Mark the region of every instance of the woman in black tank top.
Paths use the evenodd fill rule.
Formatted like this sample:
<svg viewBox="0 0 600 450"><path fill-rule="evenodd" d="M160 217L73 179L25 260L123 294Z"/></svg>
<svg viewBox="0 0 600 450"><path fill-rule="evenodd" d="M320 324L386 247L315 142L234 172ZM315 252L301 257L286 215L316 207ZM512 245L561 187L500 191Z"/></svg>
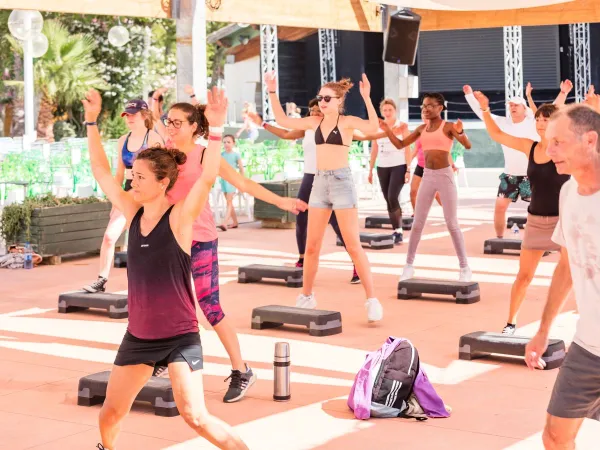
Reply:
<svg viewBox="0 0 600 450"><path fill-rule="evenodd" d="M183 419L199 434L223 449L244 449L248 448L230 427L207 412L202 391L202 353L191 281L191 263L192 223L204 208L219 169L221 134L211 132L205 153L204 170L186 198L172 206L166 195L175 183L179 172L178 165L185 163L186 155L179 151L155 147L141 151L133 165L133 196L127 194L113 177L102 144L96 122L101 110L101 97L97 91L89 90L84 105L91 164L94 176L109 199L124 215L130 228L128 259L128 297L129 319L128 328L115 360L108 384L106 396L99 419L102 442L98 448L114 449L121 422L129 411L136 396L152 375L155 364L167 363L173 388L174 399ZM209 94L205 115L212 127L221 127L226 119L227 100L221 90L214 88Z"/></svg>
<svg viewBox="0 0 600 450"><path fill-rule="evenodd" d="M555 165L546 152L548 145L545 135L547 124L551 116L558 110L557 106L549 104L542 105L535 113L537 131L540 136L540 142L535 142L526 138L518 138L502 132L491 116L488 99L480 92L474 93L481 106L486 127L492 139L503 145L523 152L528 157L529 162L527 174L530 181L532 194L528 212L526 228L521 246L519 270L511 291L511 298L508 319L502 333L510 335L515 333L517 315L542 256L549 251L560 251L560 246L552 241L552 236L558 220L559 208L559 195L562 186L571 176L558 174Z"/></svg>

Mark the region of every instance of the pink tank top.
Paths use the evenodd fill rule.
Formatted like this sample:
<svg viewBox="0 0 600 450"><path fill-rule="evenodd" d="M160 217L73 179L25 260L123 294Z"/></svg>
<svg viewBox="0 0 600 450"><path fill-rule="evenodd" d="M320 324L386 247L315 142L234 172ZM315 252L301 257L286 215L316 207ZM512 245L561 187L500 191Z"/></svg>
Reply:
<svg viewBox="0 0 600 450"><path fill-rule="evenodd" d="M193 151L187 154L187 160L185 164L179 167L179 174L176 182L172 189L167 193L168 200L173 204L183 199L187 196L191 189L202 173L201 157L204 148L198 144ZM206 204L199 216L194 220L192 240L202 242L209 242L217 239L218 235L214 220L213 213L207 200Z"/></svg>
<svg viewBox="0 0 600 450"><path fill-rule="evenodd" d="M417 162L418 166L423 167L424 167L425 163L425 159L424 155L423 148L421 141L421 139L418 139L415 144L416 145L417 153Z"/></svg>
<svg viewBox="0 0 600 450"><path fill-rule="evenodd" d="M453 144L453 139L449 138L444 132L444 126L446 122L442 120L442 122L436 130L432 132L427 132L425 128L421 134L420 139L422 145L423 151L434 150L441 150L450 152L452 148Z"/></svg>

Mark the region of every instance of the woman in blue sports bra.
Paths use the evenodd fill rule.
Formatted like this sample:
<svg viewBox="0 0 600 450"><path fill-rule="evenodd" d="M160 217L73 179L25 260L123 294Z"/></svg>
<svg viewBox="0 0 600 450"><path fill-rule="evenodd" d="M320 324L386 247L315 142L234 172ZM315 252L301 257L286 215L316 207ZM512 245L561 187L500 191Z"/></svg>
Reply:
<svg viewBox="0 0 600 450"><path fill-rule="evenodd" d="M154 125L152 115L146 102L140 99L128 101L124 111L121 115L125 120L130 132L118 139L117 147L121 151L116 171L115 179L121 186L125 180L124 191L130 191L132 176L131 171L135 158L140 151L157 144L164 145L162 138L156 132L152 130ZM91 293L104 292L113 260L116 242L125 229L126 223L124 215L117 209L113 207L110 214L110 219L102 241L100 256L100 264L98 278L88 285L84 286L84 290Z"/></svg>
<svg viewBox="0 0 600 450"><path fill-rule="evenodd" d="M334 209L342 236L363 285L367 298L366 305L368 322L376 322L383 318L383 309L375 295L373 280L368 259L360 241L357 194L349 164L349 151L355 129L367 135L373 135L378 131L379 125L377 113L370 98L370 84L364 73L360 85L360 92L368 111L368 121L354 116L342 115L345 96L354 84L348 79L327 83L321 87L317 98L323 117L313 116L301 118L291 118L286 115L276 94L277 82L274 72L266 75L266 81L273 110L277 123L284 128L315 131L316 155L316 172L310 197L307 243L305 252L303 270L303 289L296 302L297 307L312 309L316 307L316 299L312 290L318 267L319 255L325 230Z"/></svg>

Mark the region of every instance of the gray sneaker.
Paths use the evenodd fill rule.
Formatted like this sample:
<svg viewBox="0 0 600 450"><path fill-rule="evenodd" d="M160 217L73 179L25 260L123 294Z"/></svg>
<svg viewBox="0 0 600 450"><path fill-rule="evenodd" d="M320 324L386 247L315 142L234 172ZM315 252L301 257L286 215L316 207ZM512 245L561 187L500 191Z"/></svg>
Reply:
<svg viewBox="0 0 600 450"><path fill-rule="evenodd" d="M224 402L229 403L237 402L243 398L248 390L255 382L257 377L252 371L250 367L246 363L246 372L244 373L238 370L232 370L230 376L224 381L231 380L229 387L223 399Z"/></svg>

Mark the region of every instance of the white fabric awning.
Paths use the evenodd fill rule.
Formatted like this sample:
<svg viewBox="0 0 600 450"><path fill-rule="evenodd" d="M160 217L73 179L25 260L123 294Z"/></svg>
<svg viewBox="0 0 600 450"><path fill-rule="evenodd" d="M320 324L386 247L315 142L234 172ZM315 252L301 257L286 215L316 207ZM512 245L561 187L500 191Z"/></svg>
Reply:
<svg viewBox="0 0 600 450"><path fill-rule="evenodd" d="M518 9L547 6L564 3L569 3L574 0L472 0L369 0L369 1L385 5L393 5L398 7L434 10L457 11L480 11L503 10Z"/></svg>

